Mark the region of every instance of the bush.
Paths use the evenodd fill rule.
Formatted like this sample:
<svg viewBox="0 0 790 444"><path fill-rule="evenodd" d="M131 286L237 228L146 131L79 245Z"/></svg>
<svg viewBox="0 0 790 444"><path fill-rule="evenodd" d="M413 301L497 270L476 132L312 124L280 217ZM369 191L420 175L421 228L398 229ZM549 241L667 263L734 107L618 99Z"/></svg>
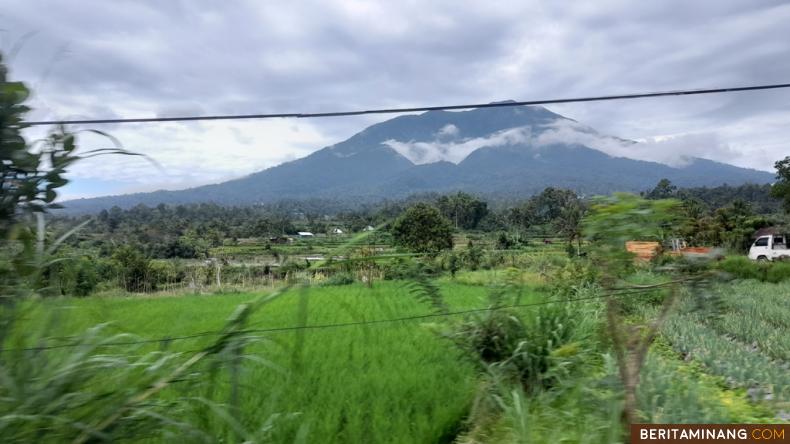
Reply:
<svg viewBox="0 0 790 444"><path fill-rule="evenodd" d="M766 279L768 282L777 283L784 281L790 280L790 262L782 261L784 262L775 262L770 264L767 270L766 275Z"/></svg>
<svg viewBox="0 0 790 444"><path fill-rule="evenodd" d="M549 276L554 271L559 268L565 267L571 260L564 256L549 254L543 254L536 256L528 256L526 262L526 268L539 274L542 276Z"/></svg>
<svg viewBox="0 0 790 444"><path fill-rule="evenodd" d="M516 241L510 237L508 235L506 232L500 232L497 238L496 248L502 250L507 250L512 248L516 246Z"/></svg>
<svg viewBox="0 0 790 444"><path fill-rule="evenodd" d="M598 278L596 271L590 265L588 261L580 259L567 261L562 267L557 268L550 272L548 281L552 283L551 289L553 293L559 296L570 297L576 297L580 290L594 286Z"/></svg>
<svg viewBox="0 0 790 444"><path fill-rule="evenodd" d="M76 269L73 290L72 289L74 295L83 297L88 295L93 292L98 284L98 278L93 261L84 257L79 260Z"/></svg>
<svg viewBox="0 0 790 444"><path fill-rule="evenodd" d="M549 304L539 308L536 313L525 322L526 331L524 339L520 341L510 357L499 365L517 375L525 389L533 390L552 386L583 362L591 350L591 344L587 341L596 333L591 325L586 325L589 317L570 304Z"/></svg>
<svg viewBox="0 0 790 444"><path fill-rule="evenodd" d="M88 295L93 292L98 284L99 280L94 261L90 258L85 256L77 258L68 258L56 264L49 270L52 277L50 284L56 292L63 295L83 297Z"/></svg>
<svg viewBox="0 0 790 444"><path fill-rule="evenodd" d="M463 253L463 260L465 264L469 269L473 271L479 269L483 258L483 250L480 246L475 244L470 240L468 243L467 249Z"/></svg>
<svg viewBox="0 0 790 444"><path fill-rule="evenodd" d="M790 280L790 262L784 261L776 261L768 263L761 263L753 261L744 256L730 256L719 262L717 268L739 279L752 279L774 283Z"/></svg>
<svg viewBox="0 0 790 444"><path fill-rule="evenodd" d="M156 287L165 284L170 284L182 281L183 279L183 273L179 270L174 262L166 260L153 260L149 262L148 271L148 279L152 287Z"/></svg>
<svg viewBox="0 0 790 444"><path fill-rule="evenodd" d="M506 256L502 252L494 251L487 251L483 264L483 268L488 269L493 269L505 265L506 261Z"/></svg>
<svg viewBox="0 0 790 444"><path fill-rule="evenodd" d="M113 255L113 259L116 263L120 276L120 283L127 291L134 292L148 291L153 289L153 285L149 282L150 261L138 250L128 245L118 248Z"/></svg>
<svg viewBox="0 0 790 444"><path fill-rule="evenodd" d="M286 260L283 264L275 269L275 274L279 277L284 277L290 274L305 270L309 267L309 263L305 261L305 262L290 260Z"/></svg>
<svg viewBox="0 0 790 444"><path fill-rule="evenodd" d="M408 257L399 257L388 263L381 263L380 266L383 272L383 278L386 280L395 280L408 279L414 277L418 274L418 267L416 261Z"/></svg>
<svg viewBox="0 0 790 444"><path fill-rule="evenodd" d="M322 286L334 286L349 285L354 283L354 278L352 274L347 272L339 272L332 275L321 283Z"/></svg>
<svg viewBox="0 0 790 444"><path fill-rule="evenodd" d="M581 308L565 303L542 305L523 320L516 313L506 310L492 310L471 316L461 323L450 336L456 344L487 366L502 370L504 375L518 381L525 389L532 390L551 387L585 361L593 347L593 339L597 331L598 315L583 312ZM502 295L491 298L492 306L500 306Z"/></svg>
<svg viewBox="0 0 790 444"><path fill-rule="evenodd" d="M486 364L502 362L511 357L518 346L524 340L526 332L523 324L519 318L514 314L504 310L492 310L471 317L461 324L457 331L451 335L457 345Z"/></svg>
<svg viewBox="0 0 790 444"><path fill-rule="evenodd" d="M754 279L763 281L766 280L766 268L744 256L730 256L719 262L718 267L719 269L732 275L737 278L744 279Z"/></svg>

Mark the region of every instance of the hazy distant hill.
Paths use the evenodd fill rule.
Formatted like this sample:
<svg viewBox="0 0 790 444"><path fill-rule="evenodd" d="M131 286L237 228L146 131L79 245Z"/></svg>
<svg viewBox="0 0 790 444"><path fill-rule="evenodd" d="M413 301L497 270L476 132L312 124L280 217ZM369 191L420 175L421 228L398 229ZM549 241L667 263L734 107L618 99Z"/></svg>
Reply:
<svg viewBox="0 0 790 444"><path fill-rule="evenodd" d="M686 167L676 168L657 163L610 156L578 141L596 139L625 144L636 143L599 134L592 129L540 107L507 107L478 109L462 112L431 111L420 115L400 116L369 127L344 141L317 151L308 156L231 181L176 191L161 191L69 201L65 203L69 212L91 212L116 205L126 208L142 203L147 205L210 202L231 205L241 205L270 202L286 198L374 199L384 197L400 197L419 192L461 190L491 195L530 195L548 186L568 187L584 194L608 193L614 191L641 191L652 187L660 178L668 178L678 186L714 186L723 184L766 183L773 181L773 174L698 158L690 159Z"/></svg>

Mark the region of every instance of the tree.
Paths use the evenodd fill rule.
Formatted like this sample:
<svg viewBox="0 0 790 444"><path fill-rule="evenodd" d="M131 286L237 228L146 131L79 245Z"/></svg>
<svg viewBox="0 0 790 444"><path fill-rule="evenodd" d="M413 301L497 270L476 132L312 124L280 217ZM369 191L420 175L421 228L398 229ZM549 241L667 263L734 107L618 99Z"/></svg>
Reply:
<svg viewBox="0 0 790 444"><path fill-rule="evenodd" d="M771 195L772 186L769 184L744 184L737 186L725 185L727 184L716 187L707 187L687 188L679 189L677 193L677 197L683 200L696 199L710 208L718 208L726 206L735 199L741 199L750 203L755 211L760 214L772 214L781 209L781 202Z"/></svg>
<svg viewBox="0 0 790 444"><path fill-rule="evenodd" d="M777 171L776 176L777 181L773 185L771 189L771 195L782 200L785 212L790 213L790 155L781 160L776 162L775 167Z"/></svg>
<svg viewBox="0 0 790 444"><path fill-rule="evenodd" d="M473 229L477 227L480 222L488 213L487 203L467 193L459 192L455 195L443 196L438 200L437 205L439 209L445 217L453 221L455 228Z"/></svg>
<svg viewBox="0 0 790 444"><path fill-rule="evenodd" d="M573 244L574 240L578 241L576 254L581 254L582 220L584 215L585 209L581 201L577 199L569 202L562 210L559 216L554 222L555 227L560 234L566 238L568 251L573 253Z"/></svg>
<svg viewBox="0 0 790 444"><path fill-rule="evenodd" d="M754 231L770 224L766 218L754 215L750 205L747 202L737 199L729 205L725 207L717 209L713 214L713 219L717 227L717 243L731 249L739 251L744 251L748 250Z"/></svg>
<svg viewBox="0 0 790 444"><path fill-rule="evenodd" d="M26 126L23 119L30 108L24 104L31 93L24 83L8 81L6 68L0 53L0 261L12 266L0 268L0 289L17 291L27 286L26 290L40 290L42 282L42 273L46 268L48 258L67 237L79 228L72 230L64 237L46 246L46 234L45 215L48 210L60 207L55 203L59 189L68 182L65 176L67 168L80 159L114 153L131 154L119 148L108 148L85 151L79 155L76 135L60 125L34 145L29 145L22 134ZM117 146L117 140L107 136Z"/></svg>
<svg viewBox="0 0 790 444"><path fill-rule="evenodd" d="M128 245L119 248L113 255L113 259L117 266L120 272L120 282L127 291L134 292L139 292L152 289L153 285L148 282L150 271L150 261L138 250Z"/></svg>
<svg viewBox="0 0 790 444"><path fill-rule="evenodd" d="M579 200L576 193L571 190L549 187L541 193L531 198L527 205L533 215L534 219L537 224L546 224L551 223L560 218L564 209Z"/></svg>
<svg viewBox="0 0 790 444"><path fill-rule="evenodd" d="M27 144L21 133L26 126L23 121L25 115L30 109L24 104L30 93L22 82L7 82L7 70L0 57L0 130L0 187L2 194L0 201L0 236L5 239L18 218L20 210L24 211L34 202L39 200L41 191L39 168L41 161L38 155L28 151Z"/></svg>
<svg viewBox="0 0 790 444"><path fill-rule="evenodd" d="M631 271L633 263L632 255L626 252L624 246L626 241L636 239L654 239L662 237L666 226L675 223L679 202L675 200L646 200L635 195L620 193L611 197L598 199L584 222L584 231L591 244L592 265L598 270L600 284L609 295L615 288L626 288L622 281ZM669 295L665 297L657 315L649 322L626 322L621 301L613 297L606 298L606 312L608 329L612 342L624 391L623 420L628 424L638 423L637 402L637 390L641 374L649 349L667 318L678 293L676 286L672 283Z"/></svg>
<svg viewBox="0 0 790 444"><path fill-rule="evenodd" d="M451 249L453 245L451 222L446 218L434 207L424 203L419 203L407 209L394 223L391 230L395 242L399 245L419 253L437 253L442 250Z"/></svg>
<svg viewBox="0 0 790 444"><path fill-rule="evenodd" d="M464 257L466 263L470 270L476 270L480 267L483 257L483 250L480 246L475 244L470 240L467 245L467 248L465 252Z"/></svg>
<svg viewBox="0 0 790 444"><path fill-rule="evenodd" d="M525 203L510 210L509 217L510 223L525 231L531 227L536 226L543 226L544 229L552 229L556 231L561 229L559 221L563 219L567 219L572 215L573 211L569 212L568 208L576 207L581 208L578 196L573 191L559 188L549 187L539 194L532 197Z"/></svg>
<svg viewBox="0 0 790 444"><path fill-rule="evenodd" d="M664 199L671 198L676 196L678 190L676 186L672 184L670 180L665 178L660 180L654 188L649 192L645 194L645 198L652 200Z"/></svg>
<svg viewBox="0 0 790 444"><path fill-rule="evenodd" d="M687 197L682 201L681 212L683 216L681 224L679 228L679 234L693 246L712 245L718 235L718 231L707 207L704 202L695 197Z"/></svg>

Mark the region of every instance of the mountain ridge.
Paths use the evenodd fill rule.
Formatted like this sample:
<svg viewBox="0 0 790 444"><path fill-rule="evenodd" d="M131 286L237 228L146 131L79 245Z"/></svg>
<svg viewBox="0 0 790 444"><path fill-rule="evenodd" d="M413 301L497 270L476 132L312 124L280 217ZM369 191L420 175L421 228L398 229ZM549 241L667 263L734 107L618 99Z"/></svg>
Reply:
<svg viewBox="0 0 790 444"><path fill-rule="evenodd" d="M674 167L660 163L613 156L583 144L574 135L620 141L628 145L637 142L599 134L593 129L541 107L520 106L509 108L480 108L462 112L432 111L415 115L403 115L370 126L341 142L318 150L307 156L232 180L176 191L161 190L152 192L63 201L65 211L82 213L99 211L116 205L125 209L141 203L151 206L160 204L214 203L228 205L247 205L273 202L278 200L316 198L351 199L403 197L413 193L464 191L489 195L531 195L549 186L570 188L582 194L603 194L615 191L640 191L651 187L663 177L682 187L772 182L773 174L693 157L682 167Z"/></svg>

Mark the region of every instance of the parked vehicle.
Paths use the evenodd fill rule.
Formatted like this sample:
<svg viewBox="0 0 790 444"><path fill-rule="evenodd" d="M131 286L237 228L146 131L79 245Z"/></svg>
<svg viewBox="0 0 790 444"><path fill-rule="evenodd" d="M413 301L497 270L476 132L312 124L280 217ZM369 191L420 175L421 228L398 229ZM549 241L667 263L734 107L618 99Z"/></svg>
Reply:
<svg viewBox="0 0 790 444"><path fill-rule="evenodd" d="M748 255L751 260L766 261L771 261L785 258L790 259L790 249L788 249L788 235L765 235L757 238L750 248Z"/></svg>

